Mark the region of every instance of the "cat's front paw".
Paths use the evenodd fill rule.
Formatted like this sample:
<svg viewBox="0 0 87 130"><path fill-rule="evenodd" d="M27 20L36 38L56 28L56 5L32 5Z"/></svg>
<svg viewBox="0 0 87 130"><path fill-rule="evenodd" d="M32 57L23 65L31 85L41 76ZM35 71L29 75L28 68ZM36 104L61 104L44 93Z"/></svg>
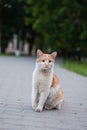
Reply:
<svg viewBox="0 0 87 130"><path fill-rule="evenodd" d="M37 104L32 104L32 108L35 110L37 108Z"/></svg>
<svg viewBox="0 0 87 130"><path fill-rule="evenodd" d="M34 110L37 112L42 112L43 110L43 108L42 107L38 107Z"/></svg>

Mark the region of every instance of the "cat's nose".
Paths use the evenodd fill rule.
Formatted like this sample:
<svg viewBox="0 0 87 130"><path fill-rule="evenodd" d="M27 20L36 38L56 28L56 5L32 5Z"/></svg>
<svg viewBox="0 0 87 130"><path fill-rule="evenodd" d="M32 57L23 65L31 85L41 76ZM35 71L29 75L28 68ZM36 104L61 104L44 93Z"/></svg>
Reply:
<svg viewBox="0 0 87 130"><path fill-rule="evenodd" d="M48 67L50 65L46 64L45 63L45 67Z"/></svg>

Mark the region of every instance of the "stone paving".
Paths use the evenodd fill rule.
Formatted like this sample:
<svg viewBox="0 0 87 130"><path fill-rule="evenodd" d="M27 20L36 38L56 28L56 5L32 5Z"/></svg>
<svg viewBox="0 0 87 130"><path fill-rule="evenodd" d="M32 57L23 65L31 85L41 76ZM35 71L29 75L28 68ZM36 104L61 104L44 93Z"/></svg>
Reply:
<svg viewBox="0 0 87 130"><path fill-rule="evenodd" d="M35 62L35 58L29 57L26 58L22 57L0 57L0 130L87 130L87 77L84 77L75 73L68 71L59 67L59 60L56 61L55 67L55 71L59 77L61 82L61 85L64 90L65 94L64 99L65 100L64 105L60 111L56 110L44 110L44 111L40 113L36 112L33 111L31 105L31 88L32 72L34 68Z"/></svg>

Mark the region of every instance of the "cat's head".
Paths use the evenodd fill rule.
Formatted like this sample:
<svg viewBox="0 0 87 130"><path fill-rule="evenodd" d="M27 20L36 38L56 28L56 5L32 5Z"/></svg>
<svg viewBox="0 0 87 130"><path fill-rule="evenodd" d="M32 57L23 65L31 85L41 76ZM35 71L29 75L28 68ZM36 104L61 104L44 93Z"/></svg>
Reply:
<svg viewBox="0 0 87 130"><path fill-rule="evenodd" d="M39 48L37 51L37 56L36 63L39 70L51 70L54 66L55 59L57 55L57 52L54 52L50 54L47 54L43 53Z"/></svg>

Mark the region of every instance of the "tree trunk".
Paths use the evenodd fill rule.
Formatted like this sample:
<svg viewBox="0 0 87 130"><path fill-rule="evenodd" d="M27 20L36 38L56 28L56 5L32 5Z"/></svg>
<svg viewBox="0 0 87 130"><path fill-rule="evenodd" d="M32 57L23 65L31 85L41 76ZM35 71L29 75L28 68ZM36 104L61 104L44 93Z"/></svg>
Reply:
<svg viewBox="0 0 87 130"><path fill-rule="evenodd" d="M34 43L33 45L33 43L29 43L29 56L32 56L32 51Z"/></svg>
<svg viewBox="0 0 87 130"><path fill-rule="evenodd" d="M0 30L0 54L1 52L1 28Z"/></svg>
<svg viewBox="0 0 87 130"><path fill-rule="evenodd" d="M8 44L7 41L2 41L1 46L1 53L4 54L5 54L5 50L6 50Z"/></svg>
<svg viewBox="0 0 87 130"><path fill-rule="evenodd" d="M19 50L19 38L20 40L19 36L19 32L18 31L17 38L17 50Z"/></svg>
<svg viewBox="0 0 87 130"><path fill-rule="evenodd" d="M0 54L1 52L1 44L2 40L1 42L2 34L2 27L1 20L0 21ZM1 15L0 18L1 19Z"/></svg>

